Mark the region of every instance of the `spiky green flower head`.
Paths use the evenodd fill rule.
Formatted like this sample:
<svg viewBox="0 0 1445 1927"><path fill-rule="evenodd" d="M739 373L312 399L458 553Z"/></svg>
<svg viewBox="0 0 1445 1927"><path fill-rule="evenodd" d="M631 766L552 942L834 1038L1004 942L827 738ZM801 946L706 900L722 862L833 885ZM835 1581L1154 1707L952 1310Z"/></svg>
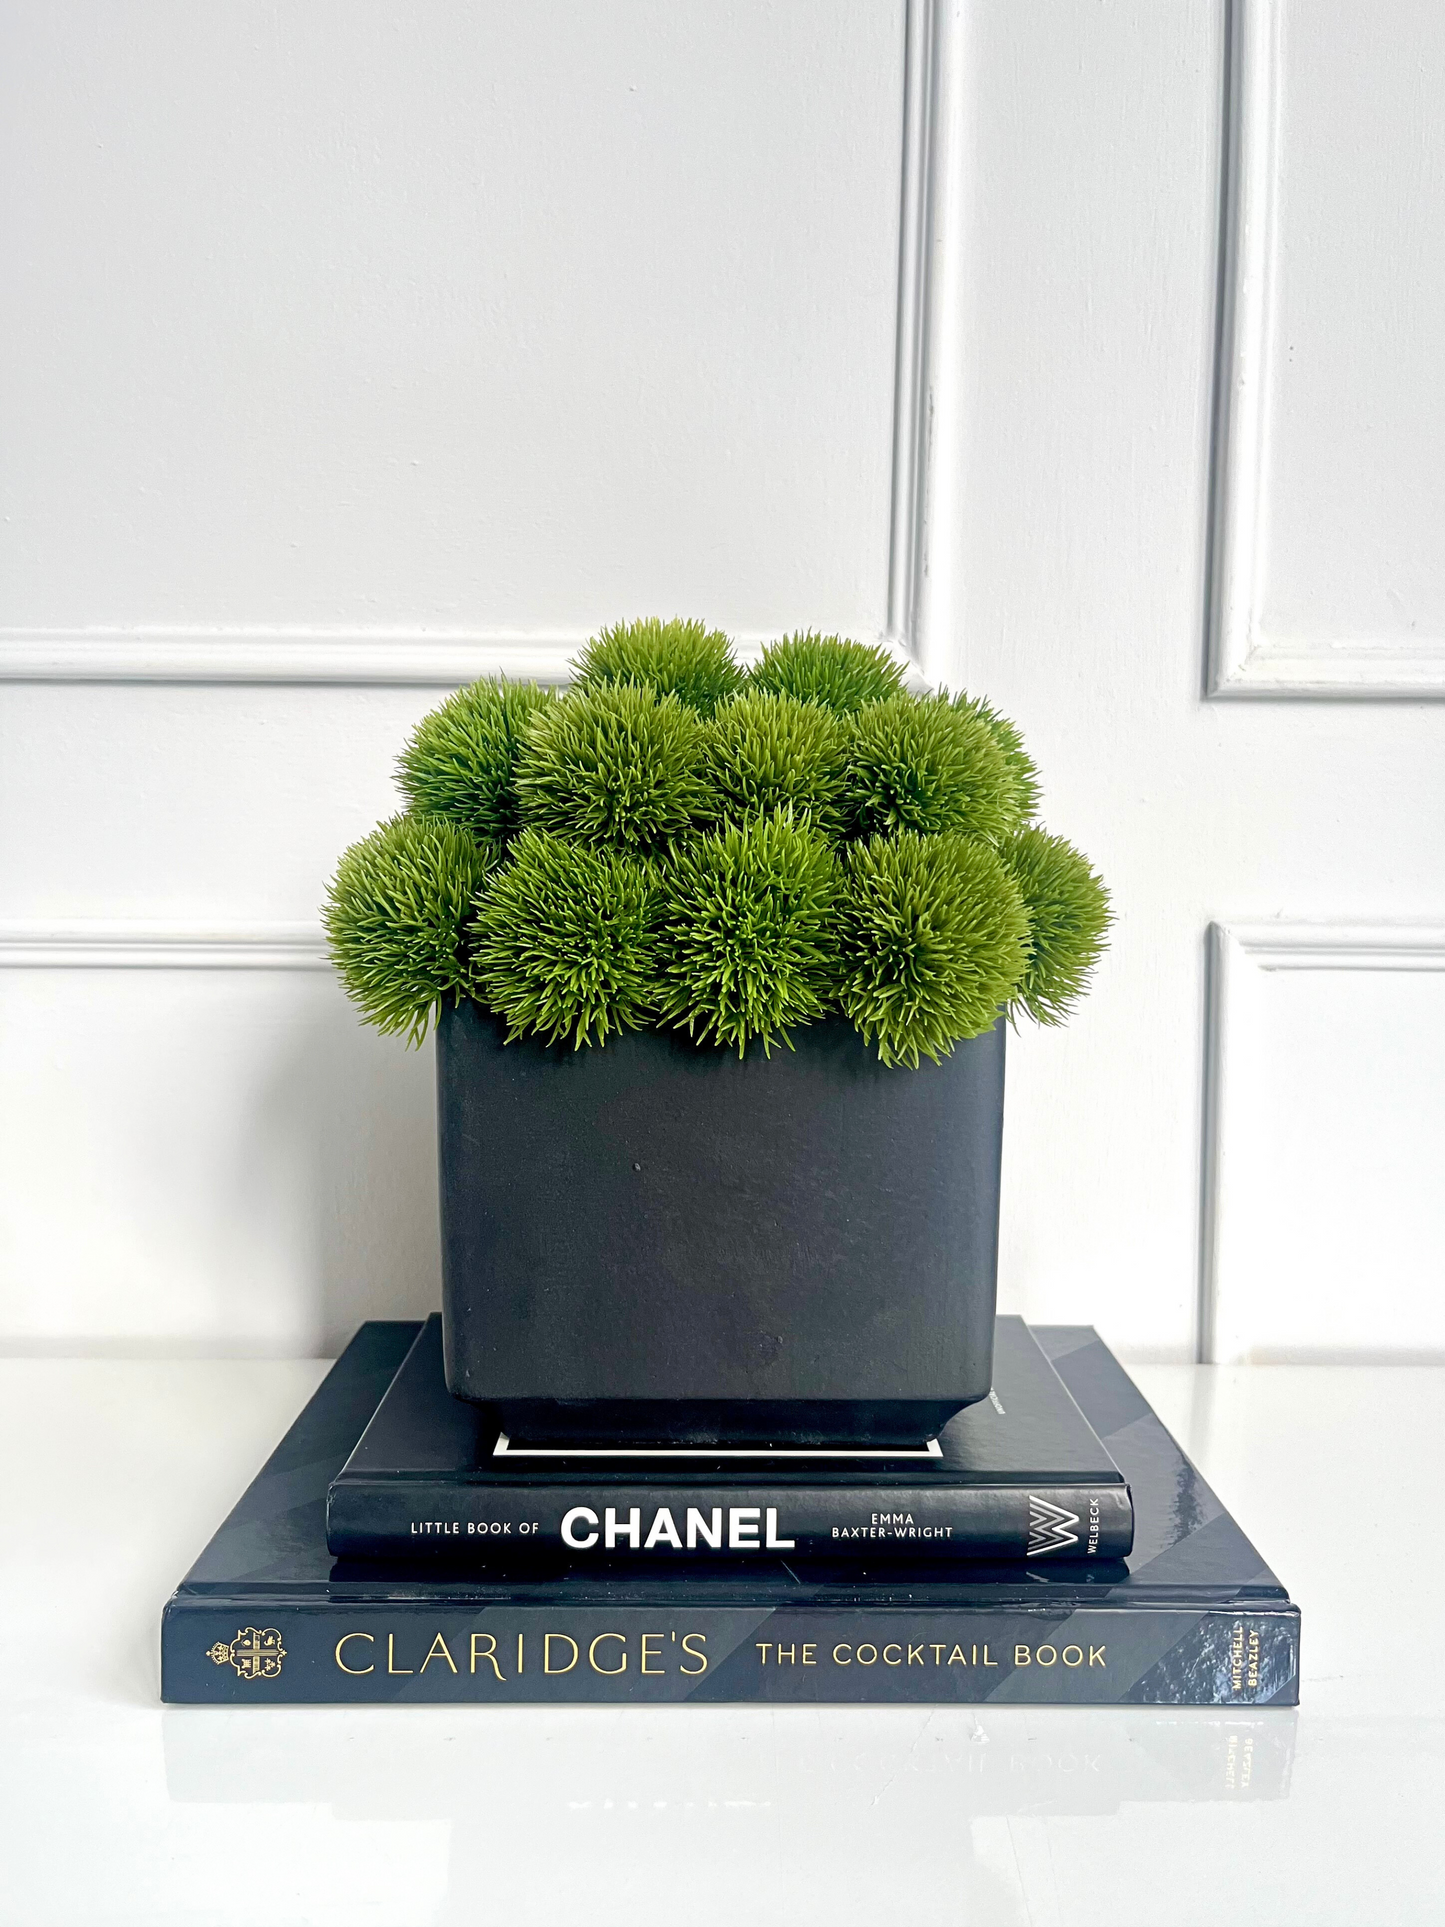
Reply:
<svg viewBox="0 0 1445 1927"><path fill-rule="evenodd" d="M1021 734L1014 723L999 712L985 699L960 693L952 698L952 708L979 721L989 732L1002 754L1013 784L1017 823L1021 825L1028 822L1037 812L1041 791L1037 766L1025 748Z"/></svg>
<svg viewBox="0 0 1445 1927"><path fill-rule="evenodd" d="M1026 968L1014 1002L1042 1025L1063 1023L1081 994L1105 946L1106 933L1112 919L1105 885L1084 856L1064 839L1030 826L1000 846L1000 854L1019 886L1030 918Z"/></svg>
<svg viewBox="0 0 1445 1927"><path fill-rule="evenodd" d="M1018 987L1025 969L1029 924L1020 888L994 849L958 832L926 837L907 830L856 845L850 853L848 894L843 920L841 1006L865 1038L876 1044L881 1062L917 1067L921 1055L938 1062L960 1041L988 1031Z"/></svg>
<svg viewBox="0 0 1445 1927"><path fill-rule="evenodd" d="M402 815L388 821L345 852L329 889L323 913L331 958L345 988L368 1022L384 1033L406 1032L412 1045L420 1044L446 996L462 991L465 973L463 931L475 897L498 860L492 846L480 844L467 830L443 817Z"/></svg>
<svg viewBox="0 0 1445 1927"><path fill-rule="evenodd" d="M594 687L616 684L648 685L659 694L672 693L687 707L709 716L718 703L742 688L745 675L733 657L728 637L698 621L648 619L606 628L591 640L573 668L579 686Z"/></svg>
<svg viewBox="0 0 1445 1927"><path fill-rule="evenodd" d="M469 933L472 950L470 984L473 994L508 1022L508 1041L534 1035L549 1043L569 1037L577 1048L647 1021L656 963L657 876L650 862L614 850L589 848L529 829L514 842L510 865L496 873L481 899Z"/></svg>
<svg viewBox="0 0 1445 1927"><path fill-rule="evenodd" d="M843 887L841 869L830 847L818 832L785 812L735 824L677 847L664 865L659 1004L664 1018L698 1038L744 1052L750 1039L762 1039L765 1049L790 1027L812 1022L827 1009L836 978L836 914Z"/></svg>
<svg viewBox="0 0 1445 1927"><path fill-rule="evenodd" d="M809 632L788 636L766 648L749 676L756 688L789 695L800 701L815 703L841 714L852 714L864 706L901 693L905 675L899 663L882 647L865 645L833 636L822 636Z"/></svg>
<svg viewBox="0 0 1445 1927"><path fill-rule="evenodd" d="M529 719L552 700L550 691L530 683L513 683L498 678L479 681L460 689L419 722L397 764L400 785L414 811L442 815L467 826L478 836L504 844L519 828L513 775L522 736Z"/></svg>
<svg viewBox="0 0 1445 1927"><path fill-rule="evenodd" d="M658 696L650 686L615 684L576 690L536 713L528 725L517 764L516 785L523 824L572 840L644 853L658 850L699 823L713 820L717 803L706 769L706 737L704 721L673 694Z"/></svg>
<svg viewBox="0 0 1445 1927"><path fill-rule="evenodd" d="M791 810L796 820L811 823L828 837L843 833L841 800L845 763L844 726L833 712L784 694L755 689L720 706L708 727L707 764L717 794L720 813L734 822L779 810Z"/></svg>
<svg viewBox="0 0 1445 1927"><path fill-rule="evenodd" d="M902 695L866 707L848 722L848 760L843 797L855 832L864 837L905 830L931 835L953 830L991 841L1018 827L1016 792L1002 753L986 725L939 698Z"/></svg>

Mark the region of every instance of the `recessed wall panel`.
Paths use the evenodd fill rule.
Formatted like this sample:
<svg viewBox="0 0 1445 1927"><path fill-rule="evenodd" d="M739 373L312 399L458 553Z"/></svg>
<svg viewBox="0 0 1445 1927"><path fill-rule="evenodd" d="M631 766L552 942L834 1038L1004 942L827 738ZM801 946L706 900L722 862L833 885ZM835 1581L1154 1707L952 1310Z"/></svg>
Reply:
<svg viewBox="0 0 1445 1927"><path fill-rule="evenodd" d="M0 1163L0 1350L104 1350L286 1355L337 1350L363 1318L421 1316L439 1303L434 1104L431 1051L415 1053L362 1029L329 973L318 968L210 967L204 942L182 968L109 949L99 967L15 964L12 942L0 973Z"/></svg>
<svg viewBox="0 0 1445 1927"><path fill-rule="evenodd" d="M1318 932L1220 938L1216 956L1216 1129L1211 1210L1214 1249L1210 1315L1213 1356L1221 1362L1445 1358L1445 1009L1445 939L1396 939L1385 933L1341 942Z"/></svg>
<svg viewBox="0 0 1445 1927"><path fill-rule="evenodd" d="M287 630L571 634L628 614L685 611L752 631L810 623L876 634L886 627L903 130L905 7L897 4L680 7L653 0L388 4L333 0L297 7L148 3L11 9L0 64L0 254L9 265L0 290L0 632Z"/></svg>
<svg viewBox="0 0 1445 1927"><path fill-rule="evenodd" d="M1445 302L1445 131L1437 108L1445 88L1445 14L1429 0L1233 0L1231 26L1223 324L1217 407L1213 689L1217 694L1445 695L1445 388L1436 320Z"/></svg>

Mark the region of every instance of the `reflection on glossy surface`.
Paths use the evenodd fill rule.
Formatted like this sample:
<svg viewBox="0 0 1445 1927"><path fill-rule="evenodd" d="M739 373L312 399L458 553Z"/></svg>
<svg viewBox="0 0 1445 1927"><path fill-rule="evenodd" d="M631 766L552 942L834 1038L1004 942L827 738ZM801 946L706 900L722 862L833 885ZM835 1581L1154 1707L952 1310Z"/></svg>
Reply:
<svg viewBox="0 0 1445 1927"><path fill-rule="evenodd" d="M594 1713L400 1717L379 1730L349 1712L333 1723L266 1713L255 1719L273 1730L235 1755L225 1745L230 1714L177 1708L162 1716L167 1788L171 1801L229 1808L250 1838L265 1835L279 1807L328 1808L332 1827L381 1822L421 1825L410 1851L423 1886L428 1861L445 1852L448 1904L419 1919L470 1922L482 1893L499 1919L546 1919L560 1887L580 1904L595 1881L589 1918L624 1919L623 1894L662 1907L666 1894L690 1889L687 1918L713 1921L755 1909L753 1883L792 1893L804 1917L863 1918L862 1893L886 1910L888 1893L928 1887L970 1898L973 1919L987 1896L1013 1893L1024 1875L1049 1883L1049 1855L1012 1842L1009 1822L1114 1815L1135 1804L1280 1800L1287 1796L1295 1715L1153 1717L1139 1712L908 1713L700 1711L686 1722L648 1712L624 1717ZM551 1904L535 1885L544 1868Z"/></svg>
<svg viewBox="0 0 1445 1927"><path fill-rule="evenodd" d="M872 1713L863 1733L855 1709L780 1709L768 1737L766 1766L759 1759L753 1710L697 1710L695 1733L652 1711L628 1713L619 1728L609 1713L474 1712L459 1720L438 1709L374 1734L387 1756L382 1777L365 1738L370 1714L338 1713L334 1723L271 1711L249 1716L281 1730L250 1735L243 1750L230 1745L231 1711L167 1708L162 1730L168 1797L183 1803L303 1805L325 1801L347 1818L395 1818L397 1788L436 1816L472 1823L484 1809L503 1840L562 1827L569 1813L624 1811L685 1813L766 1808L794 1819L826 1805L843 1824L861 1789L870 1810L894 1783L921 1805L917 1818L961 1820L978 1814L1115 1814L1126 1801L1273 1801L1287 1797L1297 1717L1293 1711L1225 1715L1080 1709L975 1714L974 1709ZM897 1732L871 1731L875 1720L886 1720Z"/></svg>
<svg viewBox="0 0 1445 1927"><path fill-rule="evenodd" d="M875 1922L926 1909L929 1921L991 1923L1417 1922L1440 1917L1435 1839L1445 1778L1445 1668L1419 1601L1439 1596L1441 1553L1422 1546L1399 1593L1372 1592L1367 1575L1391 1569L1410 1529L1410 1485L1397 1468L1433 1462L1445 1371L1140 1371L1141 1384L1304 1605L1305 1700L1299 1713L998 1708L376 1709L164 1709L156 1705L156 1618L165 1595L321 1375L317 1364L0 1363L0 1464L25 1471L0 1483L0 1922L49 1923L323 1923L600 1923Z"/></svg>

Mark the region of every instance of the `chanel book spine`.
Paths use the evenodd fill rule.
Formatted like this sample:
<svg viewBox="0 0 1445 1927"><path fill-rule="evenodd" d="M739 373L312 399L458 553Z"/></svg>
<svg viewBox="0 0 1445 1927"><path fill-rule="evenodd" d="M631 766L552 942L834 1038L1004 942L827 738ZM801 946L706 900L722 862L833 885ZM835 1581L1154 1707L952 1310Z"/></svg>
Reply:
<svg viewBox="0 0 1445 1927"><path fill-rule="evenodd" d="M751 1555L866 1553L872 1563L892 1555L909 1559L1114 1560L1127 1556L1133 1543L1133 1508L1127 1485L916 1487L820 1484L782 1486L473 1484L417 1478L333 1483L327 1509L327 1543L337 1557L455 1563L479 1551L584 1558L590 1554L675 1566L697 1559L745 1563Z"/></svg>
<svg viewBox="0 0 1445 1927"><path fill-rule="evenodd" d="M1111 1608L1095 1606L981 1607L719 1605L660 1595L653 1603L477 1604L438 1586L431 1598L190 1597L171 1601L162 1624L162 1693L167 1702L260 1705L284 1703L965 1703L1261 1706L1296 1703L1299 1620L1292 1606Z"/></svg>

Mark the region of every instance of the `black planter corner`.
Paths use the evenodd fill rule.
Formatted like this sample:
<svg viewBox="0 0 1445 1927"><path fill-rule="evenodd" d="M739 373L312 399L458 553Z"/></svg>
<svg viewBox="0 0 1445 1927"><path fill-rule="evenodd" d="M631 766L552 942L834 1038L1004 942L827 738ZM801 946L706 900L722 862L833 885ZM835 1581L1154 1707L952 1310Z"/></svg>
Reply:
<svg viewBox="0 0 1445 1927"><path fill-rule="evenodd" d="M831 1019L795 1033L793 1050L750 1048L744 1059L665 1032L637 1031L582 1051L503 1041L502 1025L472 1003L446 1009L437 1036L444 1328L447 1382L454 1395L495 1405L513 1437L536 1440L919 1444L991 1386L1005 1053L1003 1020L936 1066L885 1069L848 1023Z"/></svg>

